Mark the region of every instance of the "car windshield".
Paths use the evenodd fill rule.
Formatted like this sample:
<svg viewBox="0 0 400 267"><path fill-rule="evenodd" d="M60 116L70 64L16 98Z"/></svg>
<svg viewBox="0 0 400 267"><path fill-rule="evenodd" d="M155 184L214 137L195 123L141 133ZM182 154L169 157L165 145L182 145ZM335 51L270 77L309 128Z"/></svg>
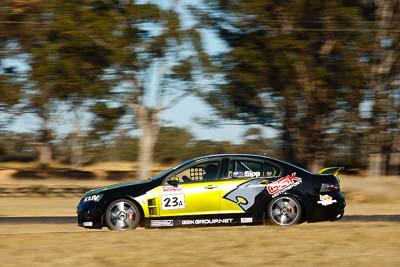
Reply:
<svg viewBox="0 0 400 267"><path fill-rule="evenodd" d="M179 168L182 166L183 166L193 161L192 159L190 160L188 160L173 167L166 170L155 176L151 178L149 178L151 181L156 180L162 177Z"/></svg>

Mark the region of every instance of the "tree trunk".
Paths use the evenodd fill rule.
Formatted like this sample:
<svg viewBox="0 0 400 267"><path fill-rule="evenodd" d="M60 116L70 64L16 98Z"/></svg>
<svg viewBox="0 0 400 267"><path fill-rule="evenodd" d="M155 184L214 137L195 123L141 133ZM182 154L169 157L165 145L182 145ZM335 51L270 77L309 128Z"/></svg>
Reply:
<svg viewBox="0 0 400 267"><path fill-rule="evenodd" d="M144 128L140 130L142 130L142 134L140 138L139 151L139 176L141 179L145 179L151 177L152 171L154 148L155 142L155 138L152 134L151 130L147 127Z"/></svg>
<svg viewBox="0 0 400 267"><path fill-rule="evenodd" d="M284 126L282 137L282 141L283 141L282 145L283 155L285 160L292 163L297 163L297 161L294 148L295 142L293 139L291 132L291 130Z"/></svg>
<svg viewBox="0 0 400 267"><path fill-rule="evenodd" d="M151 110L147 108L142 104L132 104L133 108L136 114L137 119L141 133L139 147L139 171L138 175L140 179L146 179L152 176L152 168L154 156L154 148L158 138L159 130L159 125L158 116L159 110L155 109Z"/></svg>
<svg viewBox="0 0 400 267"><path fill-rule="evenodd" d="M396 175L400 175L400 152L398 151L394 152L393 153L392 151L390 164L391 168L391 174Z"/></svg>
<svg viewBox="0 0 400 267"><path fill-rule="evenodd" d="M81 116L80 118L81 113L80 113L78 108L75 108L73 113L74 117L73 121L74 129L75 130L71 137L71 164L73 168L77 168L81 167L84 163L84 158L83 160L84 155L83 144L83 136L84 134L81 125Z"/></svg>
<svg viewBox="0 0 400 267"><path fill-rule="evenodd" d="M51 163L52 159L52 147L50 143L51 142L44 142L39 145L39 162L41 166L46 167Z"/></svg>
<svg viewBox="0 0 400 267"><path fill-rule="evenodd" d="M390 164L392 168L392 170L391 174L396 175L400 175L400 136L396 136L394 139L394 141L392 147L390 160Z"/></svg>
<svg viewBox="0 0 400 267"><path fill-rule="evenodd" d="M72 138L71 147L71 164L73 168L78 168L82 166L83 162L83 151L82 138L79 133L75 133Z"/></svg>
<svg viewBox="0 0 400 267"><path fill-rule="evenodd" d="M53 156L53 152L51 143L52 139L52 133L48 126L48 119L46 118L42 118L42 130L40 138L39 151L39 164L43 167L47 167L51 163Z"/></svg>
<svg viewBox="0 0 400 267"><path fill-rule="evenodd" d="M284 159L289 162L295 164L301 164L298 161L299 158L297 154L295 149L296 143L296 136L295 127L293 121L292 121L295 116L295 111L292 104L292 100L289 95L285 97L284 104L284 112L282 120L283 121L282 130L282 147Z"/></svg>
<svg viewBox="0 0 400 267"><path fill-rule="evenodd" d="M308 160L307 165L307 169L313 172L317 172L323 168L328 166L324 166L326 158L326 153L322 152L318 152L314 154L314 156L310 159Z"/></svg>
<svg viewBox="0 0 400 267"><path fill-rule="evenodd" d="M369 156L369 163L368 176L372 177L376 177L381 175L383 172L382 167L383 159L383 155L380 153L370 153Z"/></svg>
<svg viewBox="0 0 400 267"><path fill-rule="evenodd" d="M392 23L396 10L396 6L394 1L384 0L375 0L376 9L375 14L377 18L375 28L378 29L375 38L375 48L372 54L372 63L369 69L369 83L374 95L374 112L372 124L373 130L370 134L369 138L369 142L370 151L368 172L369 176L385 175L388 171L388 161L390 161L390 156L385 151L384 143L388 136L385 130L389 127L387 119L387 114L389 109L388 100L388 87L390 87L390 73L392 70L395 59L395 55L393 47L385 47L381 45L382 41L389 38L393 40L397 39L390 35L392 34L389 29L393 27Z"/></svg>
<svg viewBox="0 0 400 267"><path fill-rule="evenodd" d="M318 98L323 96L315 97L318 95L328 91L330 89L317 87L318 83L313 80L313 77L310 73L309 68L303 60L299 60L295 62L295 68L298 84L303 87L303 98L308 110L304 115L299 133L300 137L299 140L304 140L302 144L302 155L301 156L305 162L303 163L310 171L318 171L324 166L326 151L324 131L325 130L324 119L330 115L330 111L327 108L323 111L316 107L324 105ZM324 53L328 53L330 51L324 51Z"/></svg>

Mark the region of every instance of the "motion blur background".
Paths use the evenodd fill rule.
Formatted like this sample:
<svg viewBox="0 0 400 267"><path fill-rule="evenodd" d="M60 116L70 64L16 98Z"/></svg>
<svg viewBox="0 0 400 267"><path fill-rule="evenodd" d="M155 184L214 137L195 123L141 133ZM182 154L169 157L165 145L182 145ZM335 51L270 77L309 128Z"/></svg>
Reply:
<svg viewBox="0 0 400 267"><path fill-rule="evenodd" d="M56 161L74 169L95 162L116 161L141 161L140 177L147 178L153 161L170 164L196 156L212 153L257 153L281 158L315 171L328 165L341 165L362 174L379 175L399 174L400 170L400 42L400 14L398 1L288 1L284 3L273 1L101 1L89 0L75 1L5 0L0 6L0 161L38 162L43 168Z"/></svg>
<svg viewBox="0 0 400 267"><path fill-rule="evenodd" d="M0 257L4 266L53 266L57 265L116 266L135 264L142 266L172 266L226 265L253 266L262 264L281 265L278 256L288 265L314 266L334 262L340 266L399 266L400 170L400 2L396 0L293 0L283 1L261 0L157 0L2 0L0 4ZM344 221L296 226L289 230L264 227L247 228L179 229L161 233L157 231L135 231L110 235L100 233L86 234L74 224L52 225L44 218L42 224L14 224L1 219L7 217L36 216L75 216L75 206L84 191L101 185L148 177L186 159L212 153L255 153L279 158L314 171L326 166L345 166L341 181L348 203ZM167 249L173 239L192 246L180 246L179 254Z"/></svg>

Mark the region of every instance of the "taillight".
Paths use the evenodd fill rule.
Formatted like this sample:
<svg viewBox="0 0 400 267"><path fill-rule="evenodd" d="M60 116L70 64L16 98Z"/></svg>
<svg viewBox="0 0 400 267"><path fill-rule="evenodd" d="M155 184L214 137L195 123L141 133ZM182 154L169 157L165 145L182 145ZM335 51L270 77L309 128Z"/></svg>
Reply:
<svg viewBox="0 0 400 267"><path fill-rule="evenodd" d="M323 183L321 186L320 192L325 192L338 191L340 190L339 185L333 184L329 184Z"/></svg>

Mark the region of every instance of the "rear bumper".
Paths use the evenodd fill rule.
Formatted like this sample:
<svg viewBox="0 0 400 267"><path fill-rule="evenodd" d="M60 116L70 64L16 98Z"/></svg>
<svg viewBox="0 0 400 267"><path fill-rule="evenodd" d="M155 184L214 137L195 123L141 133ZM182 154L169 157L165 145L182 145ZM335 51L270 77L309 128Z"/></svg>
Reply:
<svg viewBox="0 0 400 267"><path fill-rule="evenodd" d="M315 211L313 214L312 218L309 218L309 222L328 221L333 221L340 220L343 216L345 212L346 203L344 195L340 192L333 192L328 194L335 202L329 205L324 206L324 205L319 204L317 200L316 202L317 202L314 207L315 207Z"/></svg>
<svg viewBox="0 0 400 267"><path fill-rule="evenodd" d="M340 196L338 200L338 203L336 207L336 216L332 219L330 220L333 221L340 220L343 216L345 212L346 202L344 197L342 193L339 192Z"/></svg>

